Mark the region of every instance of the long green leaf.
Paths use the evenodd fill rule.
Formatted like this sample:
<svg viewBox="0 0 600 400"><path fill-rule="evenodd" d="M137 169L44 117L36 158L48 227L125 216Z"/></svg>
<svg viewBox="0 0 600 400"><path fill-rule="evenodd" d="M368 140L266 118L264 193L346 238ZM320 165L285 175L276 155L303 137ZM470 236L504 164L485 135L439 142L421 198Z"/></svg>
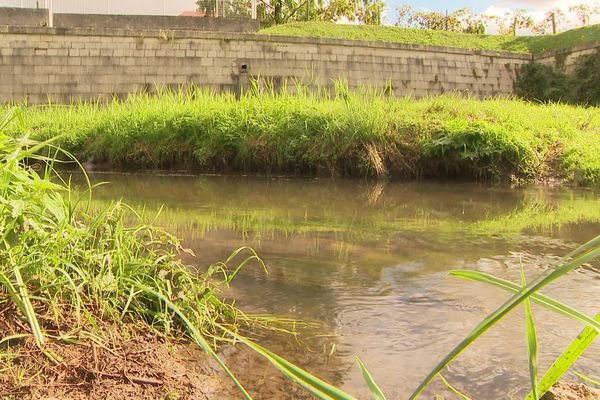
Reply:
<svg viewBox="0 0 600 400"><path fill-rule="evenodd" d="M489 315L479 324L456 346L443 359L426 377L418 386L410 397L411 400L417 398L434 378L451 362L469 346L483 334L530 296L560 277L576 269L582 265L600 256L600 248L595 247L576 258L564 264L548 273L545 273L539 278L529 287L524 288L512 297L495 311Z"/></svg>
<svg viewBox="0 0 600 400"><path fill-rule="evenodd" d="M457 389L446 380L444 376L441 373L437 375L439 378L446 387L452 392L456 395L463 400L470 400L472 399Z"/></svg>
<svg viewBox="0 0 600 400"><path fill-rule="evenodd" d="M581 312L574 308L543 294L539 292L531 295L531 300L537 304L545 307L550 310L561 314L586 325L590 326L599 331L600 331L600 322ZM449 272L449 275L459 277L477 282L488 283L503 289L516 293L523 289L522 287L514 283L483 272L467 270L454 270Z"/></svg>
<svg viewBox="0 0 600 400"><path fill-rule="evenodd" d="M598 336L599 332L590 327L586 327L551 366L540 381L539 385L541 394L545 393L555 384L559 381L562 377L585 352ZM533 393L529 393L525 400L533 400ZM595 316L596 321L600 321L600 313Z"/></svg>
<svg viewBox="0 0 600 400"><path fill-rule="evenodd" d="M364 379L366 382L371 392L376 400L386 400L386 398L379 386L377 384L372 376L366 367L358 357L356 357L356 361L360 369Z"/></svg>
<svg viewBox="0 0 600 400"><path fill-rule="evenodd" d="M265 358L285 375L292 380L304 387L319 399L326 400L357 400L353 397L340 389L324 381L281 357L247 338L233 332L222 326L218 325L222 330L239 341L245 344L257 353Z"/></svg>
<svg viewBox="0 0 600 400"><path fill-rule="evenodd" d="M526 298L524 302L526 321L527 347L528 349L528 361L531 384L532 384L532 391L535 400L539 400L540 396L537 377L538 369L538 344L536 328L532 310L530 298ZM524 270L521 268L521 278L523 286L526 287L526 280Z"/></svg>
<svg viewBox="0 0 600 400"><path fill-rule="evenodd" d="M578 372L574 372L577 376L586 382L594 385L600 387L600 380L597 380L589 377L583 374Z"/></svg>
<svg viewBox="0 0 600 400"><path fill-rule="evenodd" d="M146 286L130 279L126 279L127 282L142 291L155 297L161 301L172 311L179 317L186 327L197 344L208 354L212 356L233 381L237 387L248 400L252 400L252 398L232 372L215 352L210 345L198 330L179 308L165 296Z"/></svg>
<svg viewBox="0 0 600 400"><path fill-rule="evenodd" d="M38 347L43 348L45 340L44 335L41 329L34 309L31 303L27 289L22 277L18 266L13 267L13 274L14 274L21 304L25 312L25 316L31 328ZM12 265L14 262L9 254Z"/></svg>

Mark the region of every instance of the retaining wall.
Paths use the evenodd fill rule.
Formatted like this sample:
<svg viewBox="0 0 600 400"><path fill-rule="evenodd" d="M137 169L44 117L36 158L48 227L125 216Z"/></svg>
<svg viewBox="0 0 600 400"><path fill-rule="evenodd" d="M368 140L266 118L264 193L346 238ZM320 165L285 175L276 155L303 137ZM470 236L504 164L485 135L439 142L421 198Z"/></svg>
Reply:
<svg viewBox="0 0 600 400"><path fill-rule="evenodd" d="M54 28L71 28L84 27L91 28L136 29L188 30L201 31L242 32L255 32L259 30L259 21L248 18L225 18L182 16L140 15L83 14L54 13L53 18ZM16 8L0 7L0 26L4 25L16 27L41 27L49 26L49 14L48 9Z"/></svg>
<svg viewBox="0 0 600 400"><path fill-rule="evenodd" d="M150 27L154 29L175 30L216 31L229 32L255 32L259 30L259 21L248 18L224 18L181 16L132 15L112 15L90 14L54 14L54 26L58 28L85 27L91 28L136 29L146 29Z"/></svg>
<svg viewBox="0 0 600 400"><path fill-rule="evenodd" d="M344 79L352 89L364 85L390 89L398 96L411 95L418 97L458 91L481 97L512 93L514 80L520 66L531 61L532 55L439 47L363 41L273 36L237 33L119 29L0 27L0 101L16 101L27 97L31 103L42 103L51 100L64 103L81 99L109 98L114 95L122 97L134 91L153 91L156 85L176 86L193 84L221 91L239 92L244 90L253 77L272 82L276 88L293 78L310 85L333 86L333 79Z"/></svg>
<svg viewBox="0 0 600 400"><path fill-rule="evenodd" d="M0 7L0 25L17 26L47 26L49 21L49 13L47 9L18 8Z"/></svg>
<svg viewBox="0 0 600 400"><path fill-rule="evenodd" d="M570 74L574 73L578 59L582 56L594 53L600 50L600 39L598 41L591 43L543 53L533 56L533 59L537 62L548 65L554 68Z"/></svg>

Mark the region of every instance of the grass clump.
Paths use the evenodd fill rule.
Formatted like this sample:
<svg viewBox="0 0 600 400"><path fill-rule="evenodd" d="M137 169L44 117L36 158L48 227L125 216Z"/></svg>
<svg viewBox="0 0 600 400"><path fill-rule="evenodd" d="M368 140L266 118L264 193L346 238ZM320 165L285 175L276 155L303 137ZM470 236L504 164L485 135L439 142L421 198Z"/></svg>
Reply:
<svg viewBox="0 0 600 400"><path fill-rule="evenodd" d="M422 45L428 45L499 51L507 51L525 53L539 53L545 51L563 48L581 44L590 43L600 39L600 25L593 25L553 35L533 36L483 35L452 32L383 26L361 25L345 25L326 22L294 22L286 24L272 26L260 31L261 34L311 37L376 41Z"/></svg>
<svg viewBox="0 0 600 400"><path fill-rule="evenodd" d="M160 229L141 223L140 217L127 205L117 202L94 214L86 212L86 197L76 199L67 182L62 181L53 168L53 157L40 156L41 148L52 149L51 142L37 143L27 137L13 138L0 133L0 319L3 328L0 364L4 375L0 379L3 388L21 393L22 387L33 381L38 386L53 383L61 377L71 384L88 380L87 376L98 369L99 358L95 356L95 368L79 375L77 371L90 366L77 363L73 370L61 370L75 353L81 358L82 348L99 348L126 364L112 348L119 346L121 341L159 336L171 340L190 338L222 363L211 347L221 341L223 326L232 331L251 322L249 318L218 297L221 288L229 282L235 273L230 273L226 264L212 266L207 273L194 273L179 261L183 249L177 239ZM0 124L1 131L15 114L14 110ZM31 165L46 165L37 173Z"/></svg>
<svg viewBox="0 0 600 400"><path fill-rule="evenodd" d="M57 142L78 157L114 168L139 169L181 169L212 172L228 171L323 175L415 177L449 177L540 181L556 177L573 184L594 185L600 184L600 109L553 104L534 104L510 98L479 100L452 95L416 100L408 98L398 99L370 90L351 92L340 84L334 93L314 93L302 87L297 87L297 93L254 92L237 99L232 95L196 89L185 91L163 91L157 95L136 94L123 101L115 100L107 104L83 103L66 106L29 107L25 110L24 127L9 126L14 136L30 130L36 139L43 140L60 136Z"/></svg>

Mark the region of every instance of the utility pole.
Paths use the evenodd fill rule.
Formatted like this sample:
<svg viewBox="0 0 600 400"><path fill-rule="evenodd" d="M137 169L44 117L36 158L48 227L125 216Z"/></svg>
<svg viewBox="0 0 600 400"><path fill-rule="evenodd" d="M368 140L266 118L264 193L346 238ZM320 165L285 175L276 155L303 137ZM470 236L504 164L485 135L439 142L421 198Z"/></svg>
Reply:
<svg viewBox="0 0 600 400"><path fill-rule="evenodd" d="M310 17L310 0L306 0L306 21L309 21Z"/></svg>
<svg viewBox="0 0 600 400"><path fill-rule="evenodd" d="M53 19L53 4L52 0L45 0L45 6L48 11L48 26L52 28L54 26Z"/></svg>
<svg viewBox="0 0 600 400"><path fill-rule="evenodd" d="M447 31L448 29L448 11L446 8L445 15L444 26L444 30Z"/></svg>
<svg viewBox="0 0 600 400"><path fill-rule="evenodd" d="M556 34L556 13L554 12L552 12L551 17L552 28L553 34Z"/></svg>
<svg viewBox="0 0 600 400"><path fill-rule="evenodd" d="M257 19L257 4L256 0L252 0L251 5L252 8L251 13L252 19Z"/></svg>

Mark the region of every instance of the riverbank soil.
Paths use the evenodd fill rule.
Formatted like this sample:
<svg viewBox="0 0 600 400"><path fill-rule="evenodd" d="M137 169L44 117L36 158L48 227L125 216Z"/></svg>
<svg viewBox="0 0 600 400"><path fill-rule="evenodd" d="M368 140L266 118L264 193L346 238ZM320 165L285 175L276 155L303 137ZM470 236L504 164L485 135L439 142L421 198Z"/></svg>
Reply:
<svg viewBox="0 0 600 400"><path fill-rule="evenodd" d="M135 399L200 400L243 399L241 393L216 362L193 343L184 340L176 341L151 331L129 327L104 327L102 337L79 333L69 335L67 341L48 337L42 352L31 335L21 339L12 327L18 321L0 310L0 337L15 337L1 344L0 365L0 399L15 399L32 400L44 399L93 400L108 399L131 400ZM254 398L276 400L291 398L301 400L312 398L308 392L288 380L270 364L248 348L241 344L222 346L218 353ZM317 349L322 348L322 340L308 338L308 343L301 343L290 334L269 334L269 346L280 354L292 354L291 361L305 367L309 365L321 365L315 372L332 383L339 383L345 369L330 364L330 356ZM22 330L27 331L27 326L23 325Z"/></svg>
<svg viewBox="0 0 600 400"><path fill-rule="evenodd" d="M600 390L594 389L583 384L568 382L559 382L548 392L542 397L542 400L600 400Z"/></svg>
<svg viewBox="0 0 600 400"><path fill-rule="evenodd" d="M235 390L227 379L214 372L205 358L186 357L185 344L173 344L158 336L147 335L130 339L120 338L111 344L86 340L85 343L63 343L52 341L47 344L45 355L32 340L26 340L11 347L0 363L3 372L0 376L0 399L118 399L122 400L137 399L194 399L205 400L235 398Z"/></svg>

